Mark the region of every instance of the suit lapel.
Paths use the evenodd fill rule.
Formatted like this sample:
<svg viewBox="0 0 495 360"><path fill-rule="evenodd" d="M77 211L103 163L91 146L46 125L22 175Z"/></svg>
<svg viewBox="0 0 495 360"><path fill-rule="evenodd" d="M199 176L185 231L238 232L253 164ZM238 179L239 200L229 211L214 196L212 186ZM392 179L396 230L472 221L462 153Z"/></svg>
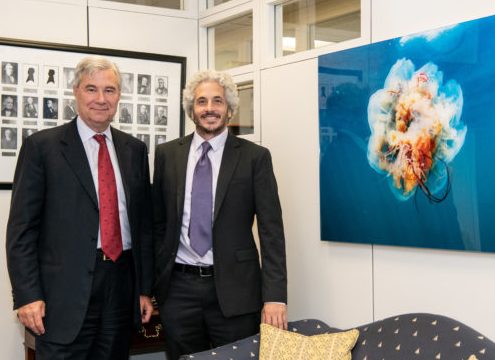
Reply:
<svg viewBox="0 0 495 360"><path fill-rule="evenodd" d="M114 130L115 129L111 127L112 137L118 161L120 173L126 199L127 209L128 214L130 213L129 209L130 199L131 194L130 194L128 181L131 177L132 165L131 153L131 149L128 145L128 141L127 137L122 136L122 134Z"/></svg>
<svg viewBox="0 0 495 360"><path fill-rule="evenodd" d="M214 217L213 222L215 222L219 213L221 207L226 194L227 189L239 160L240 155L239 142L237 138L229 133L225 145L218 177L217 184L215 199L214 213Z"/></svg>
<svg viewBox="0 0 495 360"><path fill-rule="evenodd" d="M66 125L65 131L61 139L61 151L69 166L75 174L82 186L96 206L98 206L98 202L95 188L86 153L77 129L77 124L75 119L72 122Z"/></svg>
<svg viewBox="0 0 495 360"><path fill-rule="evenodd" d="M177 179L176 183L177 189L177 201L176 205L177 209L177 213L182 220L183 209L184 205L185 190L185 186L187 170L187 165L190 148L193 136L193 134L191 134L179 140L178 145L178 150L177 148L175 163L176 163Z"/></svg>

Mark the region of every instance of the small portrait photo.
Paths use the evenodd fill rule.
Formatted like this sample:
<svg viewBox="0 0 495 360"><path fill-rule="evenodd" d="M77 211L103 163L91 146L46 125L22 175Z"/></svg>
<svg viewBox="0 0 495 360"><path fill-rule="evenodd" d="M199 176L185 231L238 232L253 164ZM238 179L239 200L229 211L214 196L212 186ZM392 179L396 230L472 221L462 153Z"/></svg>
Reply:
<svg viewBox="0 0 495 360"><path fill-rule="evenodd" d="M118 122L120 123L131 124L133 121L133 104L131 103L120 103L119 113Z"/></svg>
<svg viewBox="0 0 495 360"><path fill-rule="evenodd" d="M149 153L150 138L150 136L149 134L145 134L139 133L136 136L137 138L145 143L147 147Z"/></svg>
<svg viewBox="0 0 495 360"><path fill-rule="evenodd" d="M37 132L37 129L31 128L23 128L22 131L22 141L24 142L25 139L36 132Z"/></svg>
<svg viewBox="0 0 495 360"><path fill-rule="evenodd" d="M18 112L17 111L18 103L17 96L15 95L3 94L1 97L1 101L2 105L1 110L1 116L10 117L17 117Z"/></svg>
<svg viewBox="0 0 495 360"><path fill-rule="evenodd" d="M150 95L151 93L151 75L138 74L138 80L137 93L141 95Z"/></svg>
<svg viewBox="0 0 495 360"><path fill-rule="evenodd" d="M58 119L58 99L56 98L43 98L43 118L46 119Z"/></svg>
<svg viewBox="0 0 495 360"><path fill-rule="evenodd" d="M23 64L23 83L25 86L36 87L38 86L38 65L32 64Z"/></svg>
<svg viewBox="0 0 495 360"><path fill-rule="evenodd" d="M23 101L22 105L23 113L23 117L28 118L38 118L39 110L38 112L39 107L38 102L38 97L28 96L23 96Z"/></svg>
<svg viewBox="0 0 495 360"><path fill-rule="evenodd" d="M13 127L2 127L1 130L1 136L0 145L1 149L12 150L18 149L17 148L17 129Z"/></svg>
<svg viewBox="0 0 495 360"><path fill-rule="evenodd" d="M58 87L59 81L59 74L58 67L54 66L44 66L44 85L47 87Z"/></svg>
<svg viewBox="0 0 495 360"><path fill-rule="evenodd" d="M18 83L18 64L14 62L2 62L2 84L17 85Z"/></svg>
<svg viewBox="0 0 495 360"><path fill-rule="evenodd" d="M166 135L161 134L159 135L155 135L155 146L157 146L166 142Z"/></svg>
<svg viewBox="0 0 495 360"><path fill-rule="evenodd" d="M150 105L144 104L138 104L137 123L140 124L150 124Z"/></svg>
<svg viewBox="0 0 495 360"><path fill-rule="evenodd" d="M67 89L72 90L73 85L75 78L75 68L64 67L63 70L63 80L64 88Z"/></svg>
<svg viewBox="0 0 495 360"><path fill-rule="evenodd" d="M121 76L121 92L125 94L131 94L133 93L134 85L134 75L131 73L122 73Z"/></svg>
<svg viewBox="0 0 495 360"><path fill-rule="evenodd" d="M63 120L71 120L77 115L76 104L74 99L63 99Z"/></svg>
<svg viewBox="0 0 495 360"><path fill-rule="evenodd" d="M164 76L158 76L156 77L155 86L155 94L158 96L162 96L166 97L168 94L168 77Z"/></svg>
<svg viewBox="0 0 495 360"><path fill-rule="evenodd" d="M155 105L154 120L154 124L157 125L162 126L166 126L167 124L167 116L168 110L167 106L160 105L156 106Z"/></svg>

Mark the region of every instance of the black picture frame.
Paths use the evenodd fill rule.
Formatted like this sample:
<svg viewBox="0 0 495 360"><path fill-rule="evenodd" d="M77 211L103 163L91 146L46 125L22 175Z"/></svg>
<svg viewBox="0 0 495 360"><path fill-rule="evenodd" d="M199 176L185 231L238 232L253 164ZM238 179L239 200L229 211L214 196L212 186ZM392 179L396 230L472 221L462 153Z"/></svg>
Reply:
<svg viewBox="0 0 495 360"><path fill-rule="evenodd" d="M122 95L112 126L129 133L136 137L147 140L149 148L150 169L153 169L154 148L159 142L168 141L184 135L185 127L184 121L185 117L182 107L182 90L185 84L186 57L85 46L81 46L0 38L0 169L0 190L12 189L13 175L22 143L27 134L63 124L71 120L75 110L71 108L74 98L71 89L73 70L80 59L88 55L101 55L107 57L118 65L122 74ZM158 123L153 120L157 107L167 107L167 121ZM149 122L138 121L138 105L148 109ZM48 104L54 105L55 109L47 109ZM158 83L160 88L155 89Z"/></svg>

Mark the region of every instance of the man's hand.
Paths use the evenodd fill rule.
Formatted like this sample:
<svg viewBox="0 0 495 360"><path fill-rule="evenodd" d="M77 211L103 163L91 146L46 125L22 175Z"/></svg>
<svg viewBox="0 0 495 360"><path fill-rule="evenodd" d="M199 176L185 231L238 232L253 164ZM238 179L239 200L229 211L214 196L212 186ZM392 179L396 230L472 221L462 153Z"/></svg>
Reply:
<svg viewBox="0 0 495 360"><path fill-rule="evenodd" d="M150 297L142 295L140 297L140 305L141 319L142 323L148 323L150 319L153 310L153 306Z"/></svg>
<svg viewBox="0 0 495 360"><path fill-rule="evenodd" d="M287 308L286 304L278 303L265 303L262 311L261 318L262 323L265 323L276 327L280 329L287 330L288 326L287 319Z"/></svg>
<svg viewBox="0 0 495 360"><path fill-rule="evenodd" d="M17 315L21 323L32 331L37 335L41 335L45 333L45 327L44 329L43 319L45 315L45 302L41 300L38 300L20 307L17 311Z"/></svg>

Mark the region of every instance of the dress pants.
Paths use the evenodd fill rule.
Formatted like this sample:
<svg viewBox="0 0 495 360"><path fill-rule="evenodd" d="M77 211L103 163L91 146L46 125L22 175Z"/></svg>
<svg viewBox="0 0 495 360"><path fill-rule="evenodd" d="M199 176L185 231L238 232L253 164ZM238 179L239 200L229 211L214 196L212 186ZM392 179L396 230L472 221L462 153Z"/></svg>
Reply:
<svg viewBox="0 0 495 360"><path fill-rule="evenodd" d="M166 300L160 307L160 316L164 328L165 342L168 360L176 360L182 355L198 352L221 346L258 333L260 324L260 312L252 313L228 318L223 315L219 305L215 287L214 277L202 277L197 274L186 273L174 270Z"/></svg>
<svg viewBox="0 0 495 360"><path fill-rule="evenodd" d="M43 337L36 337L36 360L60 360L64 359L77 360L129 360L129 346L132 327L133 312L133 263L131 250L124 251L115 263L110 260L104 260L102 253L99 249L97 253L98 257L96 261L91 296L86 315L80 331L75 340L68 344L60 344L43 341ZM77 296L77 289L74 289L73 296ZM59 310L63 317L63 309Z"/></svg>

